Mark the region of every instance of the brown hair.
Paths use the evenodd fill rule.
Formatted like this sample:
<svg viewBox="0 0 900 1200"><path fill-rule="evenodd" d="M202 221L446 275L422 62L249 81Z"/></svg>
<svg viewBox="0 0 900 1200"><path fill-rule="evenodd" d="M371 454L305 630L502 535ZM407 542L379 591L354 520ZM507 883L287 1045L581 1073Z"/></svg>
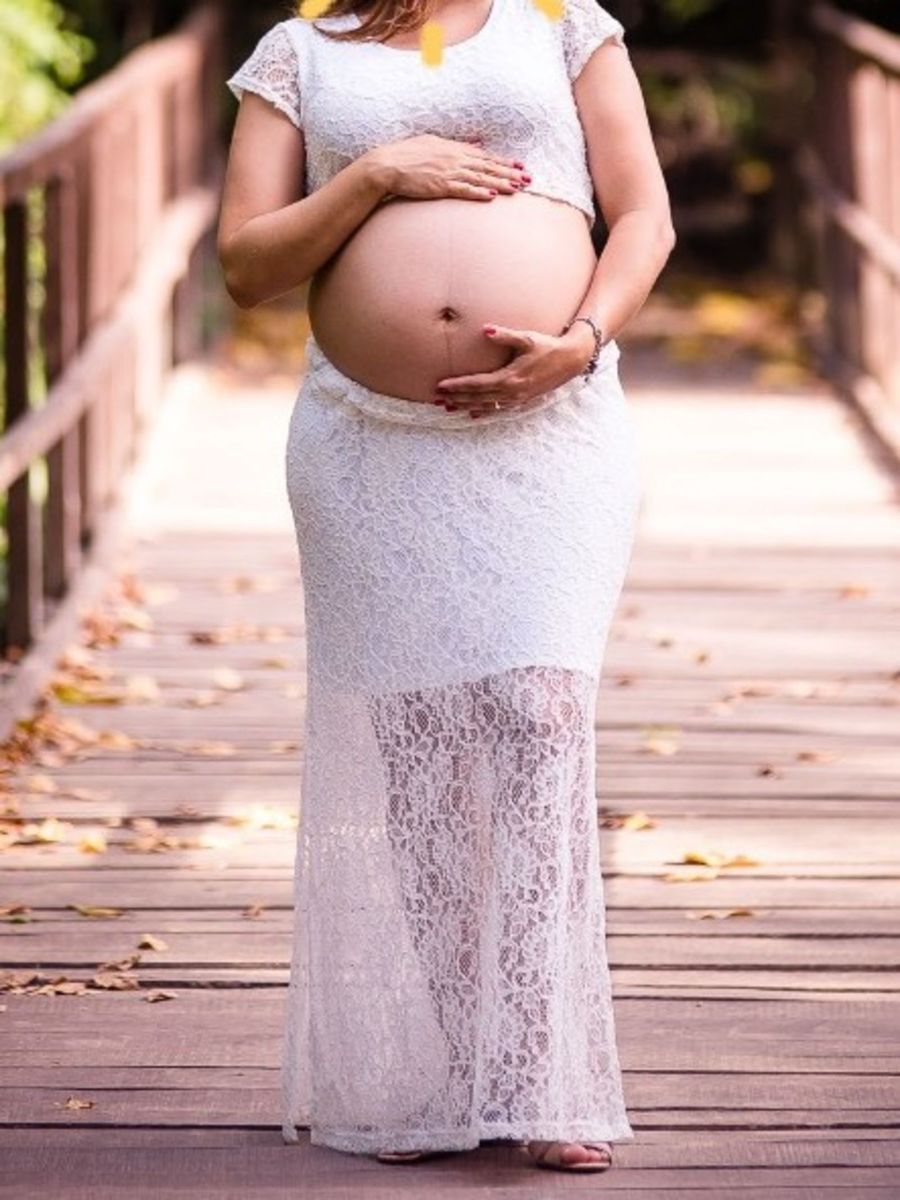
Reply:
<svg viewBox="0 0 900 1200"><path fill-rule="evenodd" d="M322 17L341 16L355 13L364 21L360 26L340 31L332 31L316 27L319 32L336 40L385 40L395 34L419 30L435 9L435 0L333 0ZM302 17L301 6L298 2L297 9ZM364 9L368 15L363 19Z"/></svg>

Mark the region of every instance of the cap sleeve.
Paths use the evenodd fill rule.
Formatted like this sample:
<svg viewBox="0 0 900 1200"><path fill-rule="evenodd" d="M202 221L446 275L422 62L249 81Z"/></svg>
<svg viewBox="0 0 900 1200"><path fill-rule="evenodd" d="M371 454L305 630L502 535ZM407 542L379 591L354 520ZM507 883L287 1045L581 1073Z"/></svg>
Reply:
<svg viewBox="0 0 900 1200"><path fill-rule="evenodd" d="M283 22L275 26L262 36L250 56L227 81L227 86L239 101L245 91L251 91L269 101L299 128L301 124L301 87L299 63L294 42Z"/></svg>
<svg viewBox="0 0 900 1200"><path fill-rule="evenodd" d="M575 80L596 48L611 38L624 49L624 26L593 0L565 0L565 13L559 23L567 71L570 82Z"/></svg>

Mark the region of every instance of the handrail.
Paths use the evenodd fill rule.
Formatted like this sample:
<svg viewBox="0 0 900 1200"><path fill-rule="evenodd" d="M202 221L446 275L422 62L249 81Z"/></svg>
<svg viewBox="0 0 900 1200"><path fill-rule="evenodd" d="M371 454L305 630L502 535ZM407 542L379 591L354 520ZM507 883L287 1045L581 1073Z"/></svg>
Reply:
<svg viewBox="0 0 900 1200"><path fill-rule="evenodd" d="M6 490L7 589L0 627L5 658L16 662L35 642L76 581L157 404L166 368L199 348L205 271L214 253L212 229L218 201L220 162L218 119L222 72L223 15L216 0L204 0L175 32L137 49L107 75L82 90L60 117L0 159L0 209L3 221L5 402L0 440L0 492ZM46 496L43 505L34 498L31 467L45 462ZM43 258L43 302L35 309L35 262ZM33 387L43 374L40 404Z"/></svg>

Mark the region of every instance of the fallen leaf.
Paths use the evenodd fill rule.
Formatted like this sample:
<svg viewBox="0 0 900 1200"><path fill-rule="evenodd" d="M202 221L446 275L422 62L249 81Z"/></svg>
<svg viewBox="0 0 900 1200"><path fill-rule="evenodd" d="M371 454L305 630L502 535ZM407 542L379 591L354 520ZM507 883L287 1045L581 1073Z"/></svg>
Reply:
<svg viewBox="0 0 900 1200"><path fill-rule="evenodd" d="M243 910L242 915L244 918L257 919L261 917L265 911L265 906L259 903L254 903Z"/></svg>
<svg viewBox="0 0 900 1200"><path fill-rule="evenodd" d="M168 944L162 939L150 934L142 934L137 944L140 949L147 949L159 952L165 951L169 949Z"/></svg>
<svg viewBox="0 0 900 1200"><path fill-rule="evenodd" d="M110 919L122 916L125 910L113 907L83 905L76 904L67 906L82 916L91 919Z"/></svg>
<svg viewBox="0 0 900 1200"><path fill-rule="evenodd" d="M758 915L756 911L748 908L734 908L736 909L714 910L699 911L693 912L690 911L685 914L688 919L725 919L737 917L746 917Z"/></svg>
<svg viewBox="0 0 900 1200"><path fill-rule="evenodd" d="M795 756L798 761L817 762L830 763L838 760L839 756L835 753L827 751L798 751Z"/></svg>
<svg viewBox="0 0 900 1200"><path fill-rule="evenodd" d="M671 872L663 876L664 881L676 883L681 882L698 882L712 880L716 879L719 874L718 870L714 868L705 868L699 867L693 870L688 870Z"/></svg>
<svg viewBox="0 0 900 1200"><path fill-rule="evenodd" d="M137 990L140 986L139 982L134 976L124 972L100 972L93 976L91 983L98 988L106 990Z"/></svg>
<svg viewBox="0 0 900 1200"><path fill-rule="evenodd" d="M178 992L163 990L157 990L146 993L142 998L149 1003L154 1003L171 1000L177 998Z"/></svg>
<svg viewBox="0 0 900 1200"><path fill-rule="evenodd" d="M98 854L106 852L108 848L106 837L101 831L95 831L84 836L78 844L78 849L83 853L91 853Z"/></svg>
<svg viewBox="0 0 900 1200"><path fill-rule="evenodd" d="M55 1102L54 1106L64 1108L68 1110L83 1110L93 1108L95 1103L93 1100L73 1096L69 1096L64 1102Z"/></svg>
<svg viewBox="0 0 900 1200"><path fill-rule="evenodd" d="M213 672L213 680L216 686L222 690L233 691L242 690L245 686L245 682L241 674L237 671L228 667L222 667Z"/></svg>
<svg viewBox="0 0 900 1200"><path fill-rule="evenodd" d="M141 962L142 955L136 951L124 958L116 961L107 962L99 964L97 969L100 973L130 971Z"/></svg>

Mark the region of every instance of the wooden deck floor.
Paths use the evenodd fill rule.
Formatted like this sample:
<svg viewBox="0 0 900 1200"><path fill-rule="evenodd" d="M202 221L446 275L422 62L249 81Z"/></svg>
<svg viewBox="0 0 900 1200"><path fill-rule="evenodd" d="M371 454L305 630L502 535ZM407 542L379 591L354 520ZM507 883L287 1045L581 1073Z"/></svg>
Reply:
<svg viewBox="0 0 900 1200"><path fill-rule="evenodd" d="M293 817L298 799L302 701L302 609L295 549L283 487L282 450L295 385L289 377L251 385L214 366L182 370L132 490L117 584L87 622L94 642L56 672L54 698L36 723L6 801L28 824L7 827L2 880L2 962L20 988L0 997L0 1190L26 1197L555 1196L608 1191L624 1197L885 1200L900 1194L900 961L900 799L900 517L888 478L879 473L843 407L824 392L783 395L634 383L630 391L643 449L645 492L640 538L609 649L599 703L598 771L612 967L627 1098L637 1135L604 1176L573 1177L529 1168L520 1149L492 1146L414 1167L391 1167L318 1147L283 1145L277 1127L277 1057L288 948ZM622 826L625 815L644 813L647 828Z"/></svg>

